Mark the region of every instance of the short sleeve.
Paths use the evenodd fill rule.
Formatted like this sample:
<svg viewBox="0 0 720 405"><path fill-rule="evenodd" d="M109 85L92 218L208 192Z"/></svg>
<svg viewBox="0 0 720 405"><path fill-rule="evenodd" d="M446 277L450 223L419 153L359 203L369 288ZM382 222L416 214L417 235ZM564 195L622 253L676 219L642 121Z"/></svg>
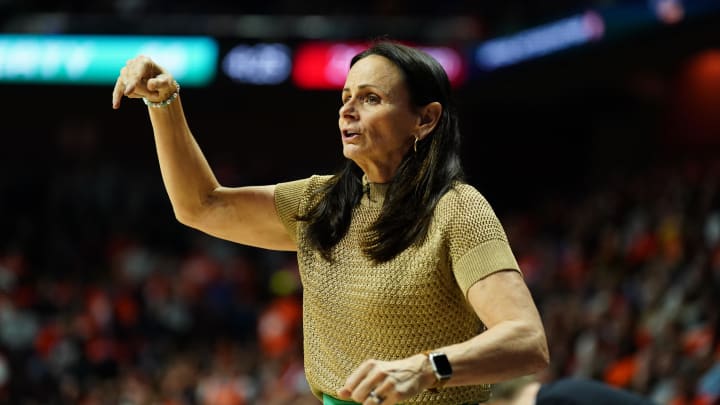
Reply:
<svg viewBox="0 0 720 405"><path fill-rule="evenodd" d="M453 272L460 288L466 296L470 287L478 281L496 272L504 270L511 270L520 271L519 267L508 242L506 234L499 220L487 200L472 186L465 184L460 184L446 194L441 201L441 207L449 217L447 222L446 239L449 250Z"/></svg>
<svg viewBox="0 0 720 405"><path fill-rule="evenodd" d="M313 201L316 201L317 192L321 190L332 177L328 175L314 175L309 178L289 182L279 183L275 186L274 198L276 211L293 242L298 243L298 222L297 217L306 214Z"/></svg>
<svg viewBox="0 0 720 405"><path fill-rule="evenodd" d="M281 221L293 241L297 243L297 217L300 211L301 203L310 183L310 179L304 179L288 182L278 183L275 188L274 196L275 206L276 210Z"/></svg>

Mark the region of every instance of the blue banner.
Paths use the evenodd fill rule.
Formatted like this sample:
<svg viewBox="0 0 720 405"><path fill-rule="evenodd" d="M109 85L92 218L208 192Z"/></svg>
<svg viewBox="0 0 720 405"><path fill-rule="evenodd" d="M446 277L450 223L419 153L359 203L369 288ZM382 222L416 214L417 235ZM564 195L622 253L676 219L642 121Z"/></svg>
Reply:
<svg viewBox="0 0 720 405"><path fill-rule="evenodd" d="M204 86L211 83L216 73L218 54L218 46L216 41L209 37L162 36L61 35L0 35L0 82L67 84L93 84L100 85L113 84L127 60L142 54L150 57L173 74L175 78L185 86Z"/></svg>

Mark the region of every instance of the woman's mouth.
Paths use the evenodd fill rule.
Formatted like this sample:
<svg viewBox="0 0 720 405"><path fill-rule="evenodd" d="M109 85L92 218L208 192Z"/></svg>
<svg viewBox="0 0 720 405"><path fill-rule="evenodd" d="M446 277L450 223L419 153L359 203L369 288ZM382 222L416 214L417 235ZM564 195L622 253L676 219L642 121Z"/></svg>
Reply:
<svg viewBox="0 0 720 405"><path fill-rule="evenodd" d="M350 130L343 130L342 132L342 136L343 140L350 140L355 138L359 136L359 132L354 131Z"/></svg>

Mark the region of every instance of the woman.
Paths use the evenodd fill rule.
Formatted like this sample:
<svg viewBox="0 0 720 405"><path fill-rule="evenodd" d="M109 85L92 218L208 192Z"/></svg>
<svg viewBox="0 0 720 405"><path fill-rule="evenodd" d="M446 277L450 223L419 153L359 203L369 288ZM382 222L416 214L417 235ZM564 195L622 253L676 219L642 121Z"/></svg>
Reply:
<svg viewBox="0 0 720 405"><path fill-rule="evenodd" d="M400 402L431 404L469 404L487 401L491 383L538 371L548 364L548 350L541 321L498 220L487 202L474 188L462 182L457 119L449 98L450 86L442 66L424 53L395 43L381 42L353 58L343 91L338 123L346 164L335 176L318 176L273 186L227 188L219 185L188 128L178 94L179 89L169 73L144 56L130 61L121 71L113 93L113 108L119 108L122 96L145 99L152 122L163 179L178 221L207 233L239 243L271 249L297 251L304 293L304 348L306 375L314 393L326 403L394 404Z"/></svg>

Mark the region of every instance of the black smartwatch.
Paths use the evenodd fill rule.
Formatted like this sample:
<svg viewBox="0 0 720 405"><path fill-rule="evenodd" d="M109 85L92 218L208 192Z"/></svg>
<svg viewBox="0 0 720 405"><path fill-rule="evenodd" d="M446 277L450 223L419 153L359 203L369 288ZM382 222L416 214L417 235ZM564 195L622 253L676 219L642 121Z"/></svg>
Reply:
<svg viewBox="0 0 720 405"><path fill-rule="evenodd" d="M428 358L436 378L437 383L429 390L434 392L443 387L448 380L452 377L452 368L450 363L446 354L439 352L427 352L425 353Z"/></svg>

